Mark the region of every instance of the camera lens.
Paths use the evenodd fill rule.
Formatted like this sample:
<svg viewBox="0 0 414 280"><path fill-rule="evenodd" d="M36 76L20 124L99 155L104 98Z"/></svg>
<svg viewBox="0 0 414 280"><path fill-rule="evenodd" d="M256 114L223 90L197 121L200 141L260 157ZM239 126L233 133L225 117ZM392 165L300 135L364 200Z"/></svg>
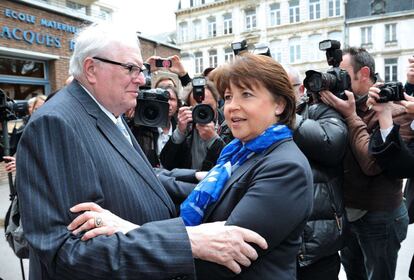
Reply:
<svg viewBox="0 0 414 280"><path fill-rule="evenodd" d="M159 108L156 106L150 105L145 108L143 112L143 116L146 120L151 121L152 121L156 120L159 116Z"/></svg>
<svg viewBox="0 0 414 280"><path fill-rule="evenodd" d="M210 106L206 104L199 104L195 106L192 112L192 116L194 123L206 124L209 123L214 120L214 111L211 106Z"/></svg>

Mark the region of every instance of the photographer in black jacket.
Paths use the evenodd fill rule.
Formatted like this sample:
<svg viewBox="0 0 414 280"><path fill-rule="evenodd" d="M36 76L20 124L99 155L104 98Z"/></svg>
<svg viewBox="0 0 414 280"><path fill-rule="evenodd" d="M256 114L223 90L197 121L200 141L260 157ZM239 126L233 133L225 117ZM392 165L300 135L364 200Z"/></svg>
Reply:
<svg viewBox="0 0 414 280"><path fill-rule="evenodd" d="M314 180L314 189L313 210L305 228L298 257L297 279L301 280L308 279L328 280L338 279L340 268L340 258L338 252L343 246L345 218L342 189L342 176L343 170L342 161L347 145L347 126L342 116L331 107L321 101L317 93L308 96L303 94L303 86L300 82L299 73L293 69L288 69L289 77L295 89L299 103L297 107L297 126L293 136L295 142L307 158L311 166Z"/></svg>

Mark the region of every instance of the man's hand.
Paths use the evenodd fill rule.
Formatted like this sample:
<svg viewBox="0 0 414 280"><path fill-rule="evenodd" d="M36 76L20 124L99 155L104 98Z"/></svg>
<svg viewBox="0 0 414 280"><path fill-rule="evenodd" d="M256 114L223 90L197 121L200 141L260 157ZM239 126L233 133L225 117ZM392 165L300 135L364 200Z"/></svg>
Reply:
<svg viewBox="0 0 414 280"><path fill-rule="evenodd" d="M329 91L325 90L320 92L321 99L324 103L333 107L346 118L356 114L355 98L352 92L345 90L345 93L348 99L346 100L341 99L336 96Z"/></svg>
<svg viewBox="0 0 414 280"><path fill-rule="evenodd" d="M211 122L207 124L196 124L196 129L197 129L201 139L208 141L217 135L217 134L214 123L215 122Z"/></svg>
<svg viewBox="0 0 414 280"><path fill-rule="evenodd" d="M182 63L181 62L180 58L178 55L174 55L170 57L167 58L170 59L172 62L172 66L168 69L172 72L176 74L180 77L183 77L187 72L184 67Z"/></svg>
<svg viewBox="0 0 414 280"><path fill-rule="evenodd" d="M407 82L411 84L414 84L414 57L410 57L408 60L409 63L407 71Z"/></svg>
<svg viewBox="0 0 414 280"><path fill-rule="evenodd" d="M16 158L12 156L3 156L4 161L6 162L5 167L5 171L9 173L11 172L15 172L16 170Z"/></svg>
<svg viewBox="0 0 414 280"><path fill-rule="evenodd" d="M187 127L190 122L192 122L192 114L191 107L187 106L183 106L179 108L178 114L177 116L178 122L177 126L181 134L185 135L187 130Z"/></svg>
<svg viewBox="0 0 414 280"><path fill-rule="evenodd" d="M380 98L380 90L379 86L383 84L381 83L377 83L373 86L369 88L368 98L366 103L369 109L371 109L375 111L379 121L380 127L381 129L385 129L389 128L393 125L392 114L392 102L379 103L377 102Z"/></svg>
<svg viewBox="0 0 414 280"><path fill-rule="evenodd" d="M414 114L414 97L408 95L404 93L405 99L407 100L403 100L399 102L399 103L405 107L407 113L410 114Z"/></svg>
<svg viewBox="0 0 414 280"><path fill-rule="evenodd" d="M235 226L225 226L223 222L215 222L192 227L186 227L192 249L193 257L196 258L216 263L225 266L237 274L241 272L240 264L246 267L250 266L251 262L257 259L258 255L254 248L246 242L255 243L263 249L267 249L268 246L266 240L253 231Z"/></svg>

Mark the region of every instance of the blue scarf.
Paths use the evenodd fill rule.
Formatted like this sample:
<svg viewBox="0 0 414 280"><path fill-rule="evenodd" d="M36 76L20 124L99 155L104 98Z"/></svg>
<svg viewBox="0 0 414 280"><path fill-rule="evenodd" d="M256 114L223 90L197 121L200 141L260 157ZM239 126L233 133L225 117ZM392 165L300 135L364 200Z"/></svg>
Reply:
<svg viewBox="0 0 414 280"><path fill-rule="evenodd" d="M261 153L273 144L284 139L292 137L292 131L285 125L280 125L276 124L271 126L260 135L244 144L239 139L235 139L225 146L221 153L216 165L212 168L206 176L194 189L180 207L180 215L183 219L186 226L193 226L201 224L203 218L207 207L217 201L226 183L230 177L233 170L242 165L246 160L250 158L255 154Z"/></svg>

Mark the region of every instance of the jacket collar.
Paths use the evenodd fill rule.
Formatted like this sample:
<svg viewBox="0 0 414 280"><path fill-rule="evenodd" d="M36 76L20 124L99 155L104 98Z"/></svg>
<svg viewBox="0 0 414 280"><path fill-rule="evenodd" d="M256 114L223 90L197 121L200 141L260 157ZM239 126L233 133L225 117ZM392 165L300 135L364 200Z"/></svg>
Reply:
<svg viewBox="0 0 414 280"><path fill-rule="evenodd" d="M160 198L168 208L172 214L175 214L174 206L165 189L162 187L146 157L124 120L124 124L127 129L132 141L133 147L130 144L110 118L100 109L98 105L85 91L75 79L68 87L69 93L73 95L85 109L88 114L96 120L96 125L98 129L107 140L111 143L115 150L119 152L124 159L134 168L141 177Z"/></svg>
<svg viewBox="0 0 414 280"><path fill-rule="evenodd" d="M275 143L262 153L256 154L249 159L243 164L234 171L224 187L220 196L218 200L208 208L205 215L204 214L203 222L207 221L210 216L226 195L229 190L230 190L232 185L239 180L242 175L246 174L249 170L253 169L253 166L262 158L270 153L277 147L284 142L292 140L290 136L289 138L279 141Z"/></svg>

